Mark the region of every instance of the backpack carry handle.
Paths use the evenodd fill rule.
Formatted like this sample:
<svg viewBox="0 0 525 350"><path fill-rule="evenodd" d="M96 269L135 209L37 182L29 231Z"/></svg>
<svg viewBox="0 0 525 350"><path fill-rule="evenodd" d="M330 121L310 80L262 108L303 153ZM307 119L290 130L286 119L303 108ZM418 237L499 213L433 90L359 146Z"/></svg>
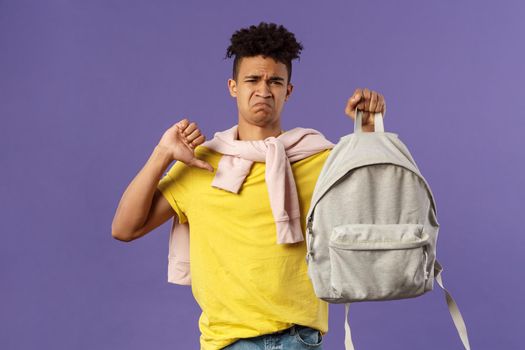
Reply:
<svg viewBox="0 0 525 350"><path fill-rule="evenodd" d="M379 113L374 113L374 132L384 132L384 126L382 113L378 112ZM363 111L357 109L357 107L356 106L355 114L356 116L354 126L354 133L361 133L362 131L362 115Z"/></svg>

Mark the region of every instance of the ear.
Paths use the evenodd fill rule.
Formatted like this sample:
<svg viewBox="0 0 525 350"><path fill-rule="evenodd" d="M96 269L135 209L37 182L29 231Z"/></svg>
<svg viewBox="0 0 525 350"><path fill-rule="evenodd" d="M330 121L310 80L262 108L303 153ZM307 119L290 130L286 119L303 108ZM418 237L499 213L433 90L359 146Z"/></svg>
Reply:
<svg viewBox="0 0 525 350"><path fill-rule="evenodd" d="M286 102L290 96L292 92L294 87L293 84L289 83L287 86L287 91L285 99Z"/></svg>
<svg viewBox="0 0 525 350"><path fill-rule="evenodd" d="M237 97L237 90L236 81L230 78L229 80L228 78L228 88L231 96L233 97Z"/></svg>

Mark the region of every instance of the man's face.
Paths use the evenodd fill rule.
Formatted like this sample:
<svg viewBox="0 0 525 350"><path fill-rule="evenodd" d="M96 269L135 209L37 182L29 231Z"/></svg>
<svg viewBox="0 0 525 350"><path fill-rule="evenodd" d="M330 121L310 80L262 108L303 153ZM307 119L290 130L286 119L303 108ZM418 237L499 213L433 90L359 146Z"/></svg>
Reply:
<svg viewBox="0 0 525 350"><path fill-rule="evenodd" d="M240 62L238 72L237 80L229 79L228 84L231 96L236 97L239 115L245 122L262 127L273 124L279 121L281 112L285 101L292 92L293 86L287 82L288 71L285 64L275 61L273 58L260 56L243 57Z"/></svg>

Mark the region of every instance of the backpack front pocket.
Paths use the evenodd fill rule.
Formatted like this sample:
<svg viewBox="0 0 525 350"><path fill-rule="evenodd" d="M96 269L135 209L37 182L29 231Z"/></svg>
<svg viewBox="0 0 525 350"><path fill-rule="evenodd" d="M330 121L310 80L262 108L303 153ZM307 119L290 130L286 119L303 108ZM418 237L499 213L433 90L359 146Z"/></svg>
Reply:
<svg viewBox="0 0 525 350"><path fill-rule="evenodd" d="M330 271L331 286L334 293L342 302L365 300L387 300L413 297L423 294L425 290L425 281L428 276L427 271L428 258L427 249L429 242L429 236L423 233L423 225L419 224L347 224L334 227L329 242L329 249L331 272Z"/></svg>

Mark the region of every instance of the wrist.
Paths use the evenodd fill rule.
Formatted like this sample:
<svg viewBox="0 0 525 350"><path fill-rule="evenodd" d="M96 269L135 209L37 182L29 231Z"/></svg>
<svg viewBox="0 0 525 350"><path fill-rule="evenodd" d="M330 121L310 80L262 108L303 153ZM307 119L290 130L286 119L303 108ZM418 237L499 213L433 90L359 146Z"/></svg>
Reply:
<svg viewBox="0 0 525 350"><path fill-rule="evenodd" d="M372 125L365 125L367 126L362 126L362 131L365 132L374 132L375 127Z"/></svg>
<svg viewBox="0 0 525 350"><path fill-rule="evenodd" d="M173 160L171 153L172 152L165 147L160 145L157 145L152 153L152 158L161 162L166 168Z"/></svg>

